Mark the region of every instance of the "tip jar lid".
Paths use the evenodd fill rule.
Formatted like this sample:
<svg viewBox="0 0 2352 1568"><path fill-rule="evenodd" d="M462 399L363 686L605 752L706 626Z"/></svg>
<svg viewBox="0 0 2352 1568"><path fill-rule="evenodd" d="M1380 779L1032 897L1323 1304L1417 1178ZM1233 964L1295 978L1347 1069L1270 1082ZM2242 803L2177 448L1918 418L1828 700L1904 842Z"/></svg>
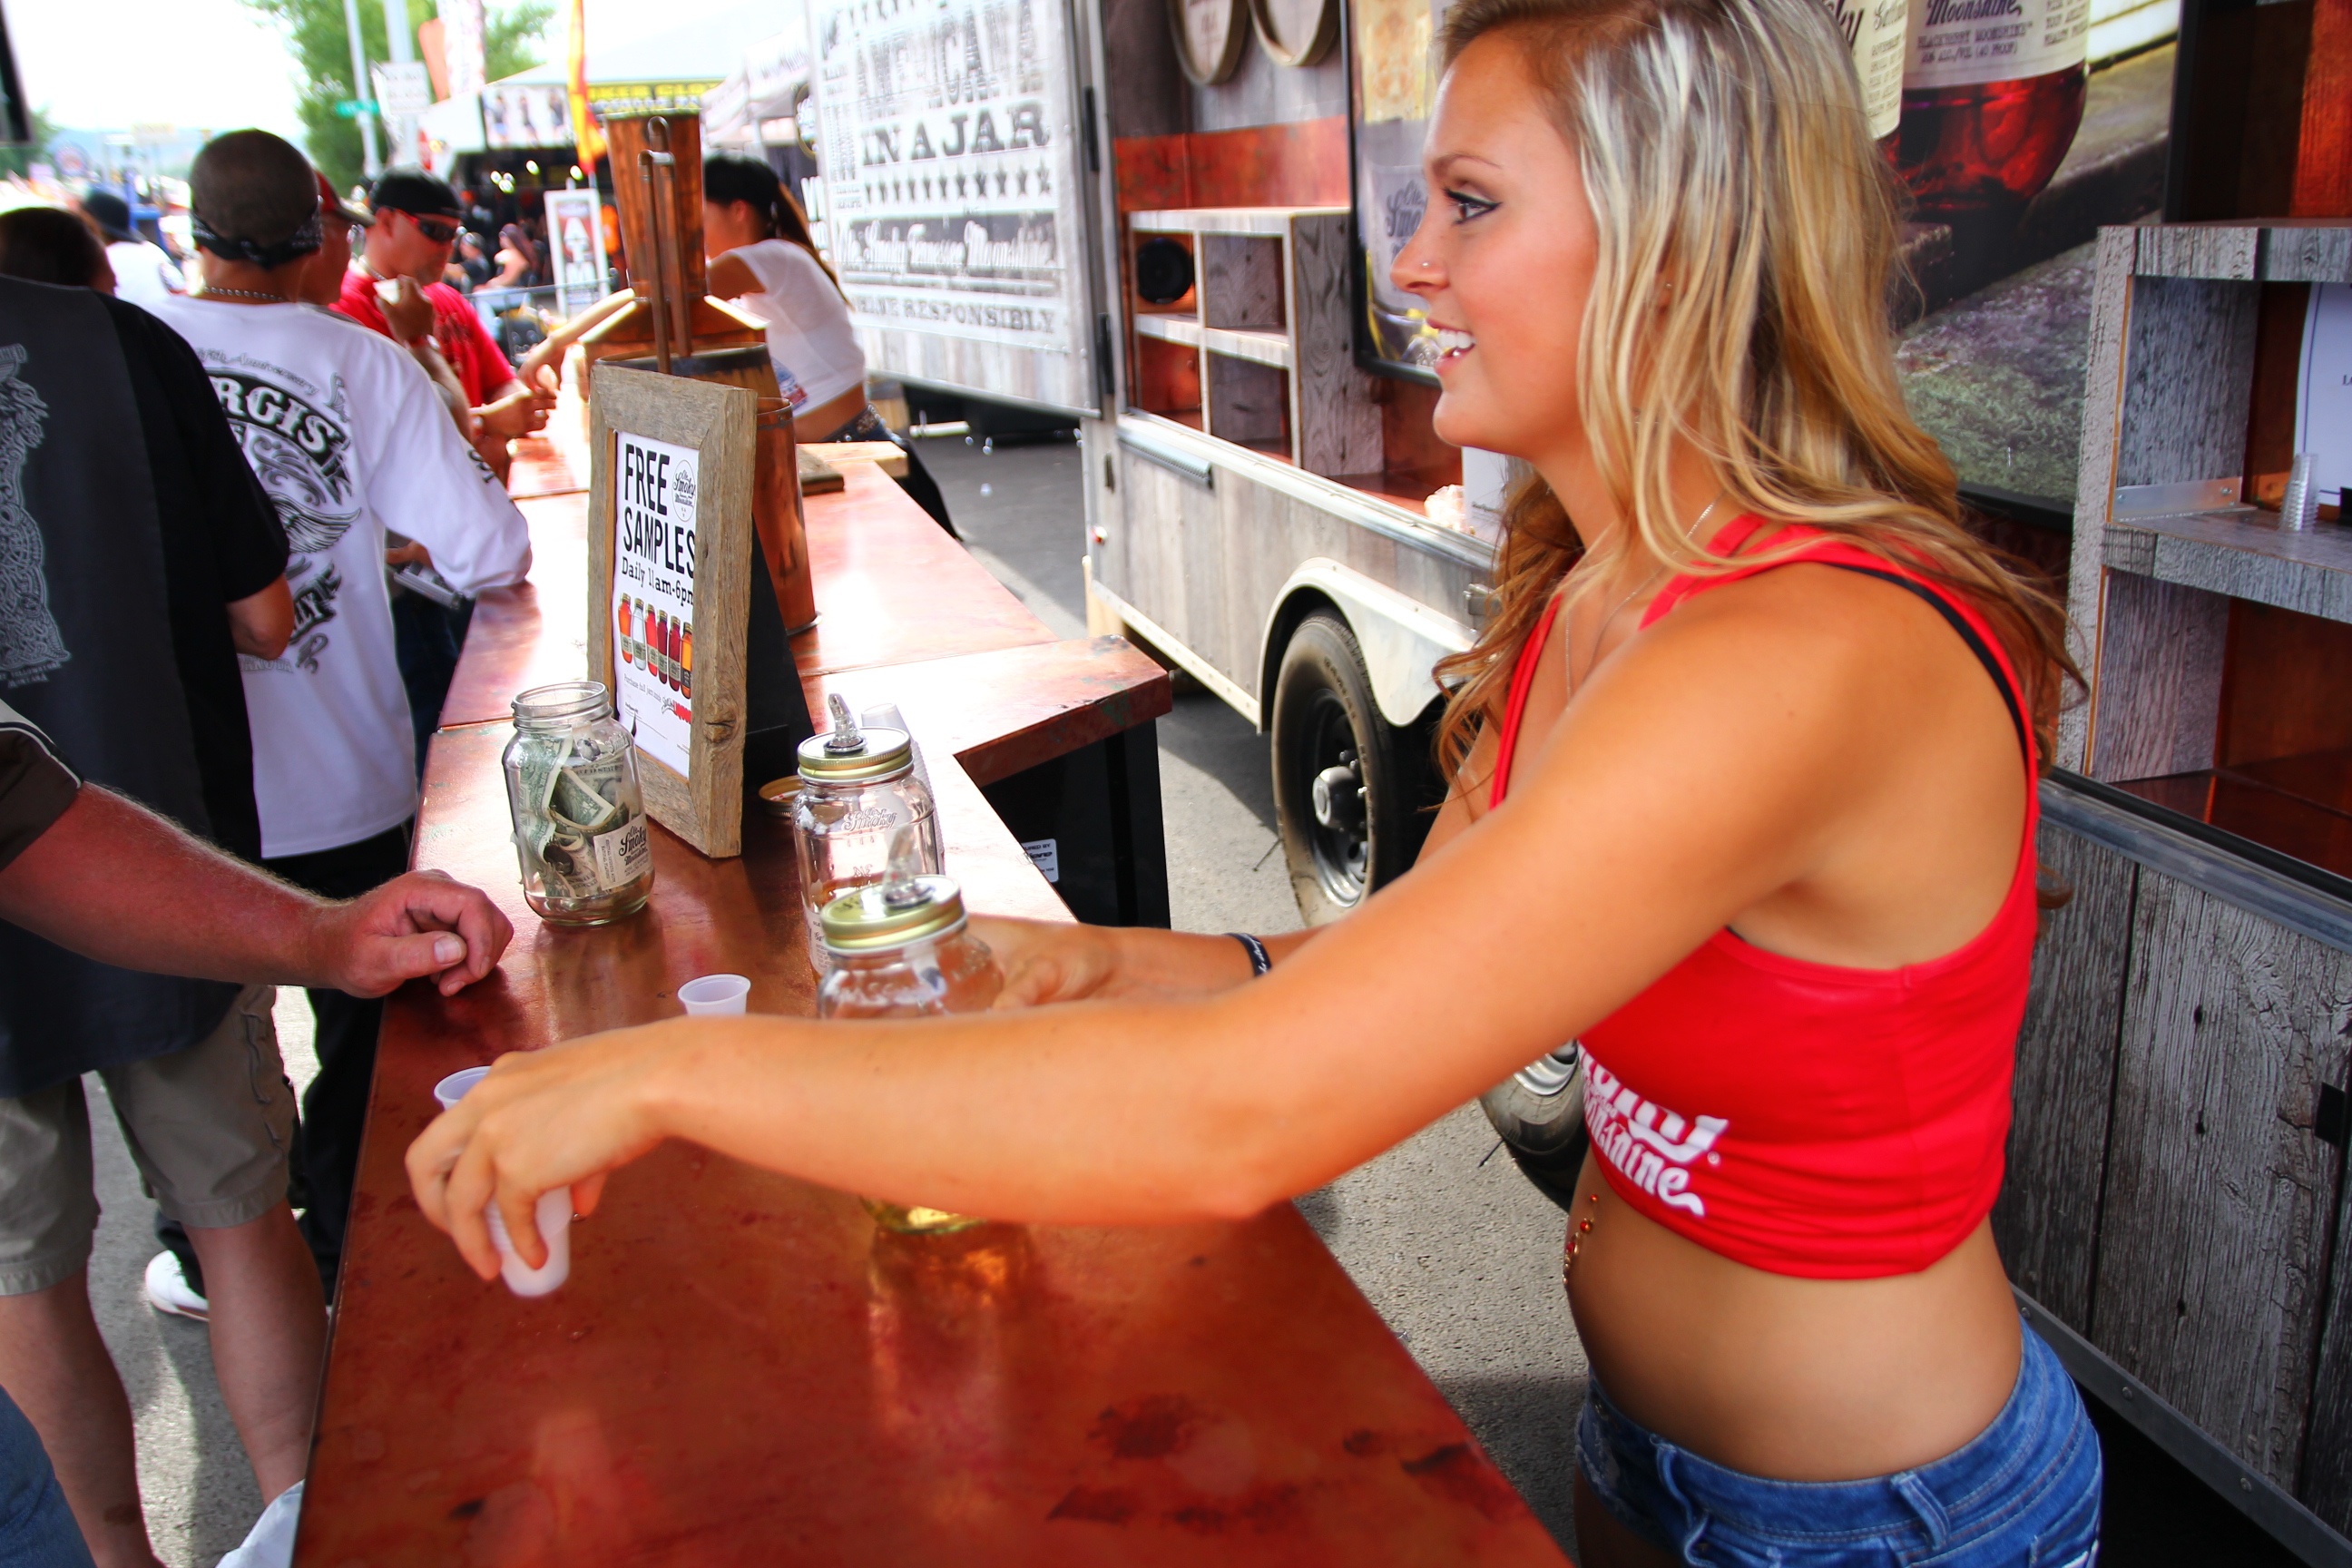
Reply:
<svg viewBox="0 0 2352 1568"><path fill-rule="evenodd" d="M612 710L609 690L603 683L590 679L573 679L538 686L517 694L511 700L511 711L518 723L539 724L606 717Z"/></svg>
<svg viewBox="0 0 2352 1568"><path fill-rule="evenodd" d="M957 880L942 875L926 874L858 887L828 901L819 913L823 945L835 952L858 953L891 948L943 933L963 921L966 913Z"/></svg>

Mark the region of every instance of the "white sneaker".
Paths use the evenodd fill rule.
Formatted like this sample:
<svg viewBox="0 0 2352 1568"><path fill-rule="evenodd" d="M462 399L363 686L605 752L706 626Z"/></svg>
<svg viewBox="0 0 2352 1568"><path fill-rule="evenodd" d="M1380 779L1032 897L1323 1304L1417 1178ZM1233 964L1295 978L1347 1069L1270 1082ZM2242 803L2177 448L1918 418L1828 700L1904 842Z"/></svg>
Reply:
<svg viewBox="0 0 2352 1568"><path fill-rule="evenodd" d="M221 1559L217 1568L289 1568L305 1483L298 1481L267 1507L242 1544Z"/></svg>
<svg viewBox="0 0 2352 1568"><path fill-rule="evenodd" d="M152 1308L160 1312L208 1322L208 1302L189 1285L177 1258L168 1249L153 1257L144 1273L144 1293Z"/></svg>

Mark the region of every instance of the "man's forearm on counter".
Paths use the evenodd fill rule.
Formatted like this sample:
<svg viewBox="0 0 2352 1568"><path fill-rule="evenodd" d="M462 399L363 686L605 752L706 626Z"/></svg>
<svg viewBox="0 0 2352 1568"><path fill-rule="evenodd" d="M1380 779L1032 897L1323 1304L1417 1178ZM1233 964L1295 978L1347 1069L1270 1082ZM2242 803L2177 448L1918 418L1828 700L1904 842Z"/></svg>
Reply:
<svg viewBox="0 0 2352 1568"><path fill-rule="evenodd" d="M0 873L0 917L73 951L120 967L220 980L309 983L325 980L325 967L311 951L311 938L328 904L186 835L152 812L99 786L85 784L65 814Z"/></svg>

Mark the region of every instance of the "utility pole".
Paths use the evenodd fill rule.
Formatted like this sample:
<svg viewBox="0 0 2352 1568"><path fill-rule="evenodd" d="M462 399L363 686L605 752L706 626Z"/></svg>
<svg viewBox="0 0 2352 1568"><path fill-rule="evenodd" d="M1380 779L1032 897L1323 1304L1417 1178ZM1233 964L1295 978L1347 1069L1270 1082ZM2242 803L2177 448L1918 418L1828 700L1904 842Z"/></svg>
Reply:
<svg viewBox="0 0 2352 1568"><path fill-rule="evenodd" d="M387 34L389 63L412 64L416 58L413 37L408 22L406 0L381 0ZM384 117L386 137L385 162L389 164L415 163L415 121L414 115L387 113Z"/></svg>
<svg viewBox="0 0 2352 1568"><path fill-rule="evenodd" d="M369 99L373 87L367 66L357 0L343 0L352 65L352 97L363 102ZM364 173L372 179L381 173L383 165L378 149L375 116L365 111L356 115L362 142Z"/></svg>

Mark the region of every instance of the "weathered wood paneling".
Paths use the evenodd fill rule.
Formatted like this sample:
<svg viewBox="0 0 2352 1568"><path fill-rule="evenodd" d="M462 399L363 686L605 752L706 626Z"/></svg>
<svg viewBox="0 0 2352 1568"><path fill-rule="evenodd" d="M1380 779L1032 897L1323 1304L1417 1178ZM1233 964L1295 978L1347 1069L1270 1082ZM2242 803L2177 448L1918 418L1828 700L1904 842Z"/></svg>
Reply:
<svg viewBox="0 0 2352 1568"><path fill-rule="evenodd" d="M2129 307L2137 230L2126 226L2102 229L2090 314L2081 454L2069 582L2070 640L2078 664L2095 683L2101 626L2100 608L2104 574L2101 542L2112 503L2122 397L2122 341ZM2059 719L2055 760L2061 766L2083 770L2089 742L2089 702L2064 708Z"/></svg>
<svg viewBox="0 0 2352 1568"><path fill-rule="evenodd" d="M2242 475L2247 404L2251 395L2259 293L2253 284L2194 279L2143 277L2135 280L2126 338L2123 416L2117 448L2116 484L2128 487L2237 477Z"/></svg>
<svg viewBox="0 0 2352 1568"><path fill-rule="evenodd" d="M1191 130L1209 132L1346 115L1349 92L1342 51L1334 51L1313 68L1292 68L1277 65L1252 37L1244 45L1234 76L1214 87L1191 86ZM1245 16L1240 25L1246 29L1250 25Z"/></svg>
<svg viewBox="0 0 2352 1568"><path fill-rule="evenodd" d="M1200 236L1200 313L1202 325L1213 328L1279 330L1284 327L1283 242L1278 238L1205 233Z"/></svg>
<svg viewBox="0 0 2352 1568"><path fill-rule="evenodd" d="M1290 314L1295 362L1292 421L1299 466L1325 476L1375 472L1382 466L1381 411L1373 399L1372 379L1353 365L1349 273L1354 254L1346 214L1300 216L1293 221Z"/></svg>
<svg viewBox="0 0 2352 1568"><path fill-rule="evenodd" d="M2318 1331L2326 1227L2337 1200L2337 1159L2309 1130L2319 1081L2340 1070L2352 986L2352 958L2171 878L2144 868L2138 878L2090 1339L2207 1432L2283 1486L2294 1485L2302 1458Z"/></svg>
<svg viewBox="0 0 2352 1568"><path fill-rule="evenodd" d="M2068 903L2046 914L2034 954L2032 991L2020 1037L2006 1176L1993 1215L1994 1231L2011 1279L2049 1310L2079 1331L2088 1331L2099 1224L2099 1203L2113 1096L2137 867L2129 858L2063 829L2044 825L2038 849L2044 870L2074 889Z"/></svg>
<svg viewBox="0 0 2352 1568"><path fill-rule="evenodd" d="M1316 557L1338 562L1454 618L1460 618L1463 590L1488 572L1432 545L1428 550L1219 465L1213 489L1172 472L1124 447L1116 447L1116 497L1105 496L1097 521L1107 537L1094 547L1096 579L1251 696L1261 698L1262 645L1277 595L1301 563ZM1116 446L1116 433L1102 426L1102 441Z"/></svg>
<svg viewBox="0 0 2352 1568"><path fill-rule="evenodd" d="M1276 366L1215 352L1205 352L1202 357L1204 374L1203 401L1206 432L1220 438L1244 445L1266 443L1286 449L1289 398L1288 373Z"/></svg>
<svg viewBox="0 0 2352 1568"><path fill-rule="evenodd" d="M2102 781L2138 779L2211 767L2219 724L2229 605L2225 596L2124 572L2107 572L2105 581L2087 773Z"/></svg>

